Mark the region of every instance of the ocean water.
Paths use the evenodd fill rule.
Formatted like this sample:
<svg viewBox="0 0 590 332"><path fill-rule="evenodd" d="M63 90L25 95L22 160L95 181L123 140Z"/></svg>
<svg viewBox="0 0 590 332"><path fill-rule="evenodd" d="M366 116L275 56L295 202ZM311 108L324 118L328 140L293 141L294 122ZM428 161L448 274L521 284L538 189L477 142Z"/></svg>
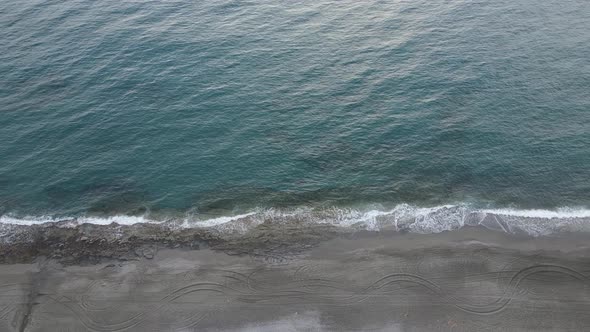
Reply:
<svg viewBox="0 0 590 332"><path fill-rule="evenodd" d="M466 223L466 216L488 212L543 221L544 229L561 221L590 217L590 81L590 2L583 0L508 0L486 1L456 0L331 1L207 0L200 1L86 0L8 0L0 3L0 211L2 222L37 222L73 217L92 222L142 222L180 218L215 225L254 215L297 215L319 221L356 222L370 220L374 225L380 215L409 213L417 219L435 215L438 224Z"/></svg>

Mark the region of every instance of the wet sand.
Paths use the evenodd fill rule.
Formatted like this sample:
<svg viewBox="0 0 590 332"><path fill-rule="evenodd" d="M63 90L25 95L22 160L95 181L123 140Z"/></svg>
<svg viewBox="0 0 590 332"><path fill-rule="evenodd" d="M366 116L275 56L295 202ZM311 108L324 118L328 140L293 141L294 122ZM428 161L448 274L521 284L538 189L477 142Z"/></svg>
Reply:
<svg viewBox="0 0 590 332"><path fill-rule="evenodd" d="M590 330L590 243L588 235L566 235L542 238L521 237L475 228L466 228L458 231L427 235L386 233L363 233L326 240L306 250L290 254L238 255L207 249L195 250L152 247L150 254L126 260L113 259L94 264L66 264L53 258L37 257L33 263L0 265L0 331L579 331Z"/></svg>

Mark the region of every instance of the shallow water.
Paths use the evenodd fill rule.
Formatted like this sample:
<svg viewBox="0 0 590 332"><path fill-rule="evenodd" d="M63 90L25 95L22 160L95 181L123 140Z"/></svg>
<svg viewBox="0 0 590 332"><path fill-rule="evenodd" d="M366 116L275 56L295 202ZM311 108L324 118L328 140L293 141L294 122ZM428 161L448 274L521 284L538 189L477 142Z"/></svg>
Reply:
<svg viewBox="0 0 590 332"><path fill-rule="evenodd" d="M586 1L374 1L100 1L7 1L0 3L0 175L0 211L4 221L25 218L36 220L68 216L136 215L159 219L189 215L202 219L269 209L353 209L363 211L389 211L404 203L415 208L453 204L478 209L557 209L568 207L584 212L590 201L590 33L590 4Z"/></svg>

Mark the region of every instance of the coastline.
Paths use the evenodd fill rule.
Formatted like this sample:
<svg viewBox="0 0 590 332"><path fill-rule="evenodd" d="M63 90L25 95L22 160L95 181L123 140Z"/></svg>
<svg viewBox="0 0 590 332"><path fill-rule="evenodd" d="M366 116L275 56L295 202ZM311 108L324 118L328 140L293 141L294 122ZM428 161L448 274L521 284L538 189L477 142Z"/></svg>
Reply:
<svg viewBox="0 0 590 332"><path fill-rule="evenodd" d="M560 237L565 233L590 238L590 210L565 208L554 210L473 209L465 205L446 205L431 207L419 207L406 204L400 204L390 209L317 208L301 207L289 210L271 209L260 209L233 215L221 215L205 220L174 217L170 216L160 220L152 219L147 216L128 216L124 215L75 217L58 220L43 218L18 219L7 215L0 216L0 263L29 263L40 257L56 260L63 264L95 264L107 260L130 260L145 256L149 259L158 248L210 249L231 254L241 254L255 256L291 256L334 238L349 238L364 234L392 234L395 238L399 234L410 234L406 238L412 238L411 234L442 234L434 238L446 238L445 233L473 229L487 229L489 234L502 233L524 238Z"/></svg>
<svg viewBox="0 0 590 332"><path fill-rule="evenodd" d="M196 232L174 240L175 244L162 242L149 242L149 225L121 227L126 242L97 255L91 238L78 239L78 247L69 242L63 246L80 252L75 260L46 256L41 249L31 261L17 264L1 264L0 331L88 330L93 331L303 331L463 331L484 330L546 331L583 330L590 322L587 313L590 308L590 234L566 233L553 236L535 237L497 232L476 226L437 234L423 234L362 231L347 233L331 228L297 234L294 228L280 232L280 228L260 230L249 237L233 238L214 237L212 233ZM99 226L83 225L89 233L100 234ZM95 244L97 249L110 247L103 244Z"/></svg>
<svg viewBox="0 0 590 332"><path fill-rule="evenodd" d="M210 1L68 1L24 0L0 2L0 129L0 332L257 332L590 331L590 1L469 1L427 0L405 1Z"/></svg>

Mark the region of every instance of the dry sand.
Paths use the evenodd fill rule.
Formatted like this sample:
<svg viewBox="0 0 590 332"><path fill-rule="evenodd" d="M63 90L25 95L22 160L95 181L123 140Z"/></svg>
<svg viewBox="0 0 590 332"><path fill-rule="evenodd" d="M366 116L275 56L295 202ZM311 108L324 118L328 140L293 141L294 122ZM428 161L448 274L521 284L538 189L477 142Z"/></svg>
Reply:
<svg viewBox="0 0 590 332"><path fill-rule="evenodd" d="M53 259L38 257L34 263L0 265L0 331L586 331L590 330L590 254L588 236L566 235L549 238L524 238L473 228L433 235L367 233L324 241L310 249L291 255L230 255L214 250L160 249L145 257L124 261L115 259L97 264L65 265Z"/></svg>

